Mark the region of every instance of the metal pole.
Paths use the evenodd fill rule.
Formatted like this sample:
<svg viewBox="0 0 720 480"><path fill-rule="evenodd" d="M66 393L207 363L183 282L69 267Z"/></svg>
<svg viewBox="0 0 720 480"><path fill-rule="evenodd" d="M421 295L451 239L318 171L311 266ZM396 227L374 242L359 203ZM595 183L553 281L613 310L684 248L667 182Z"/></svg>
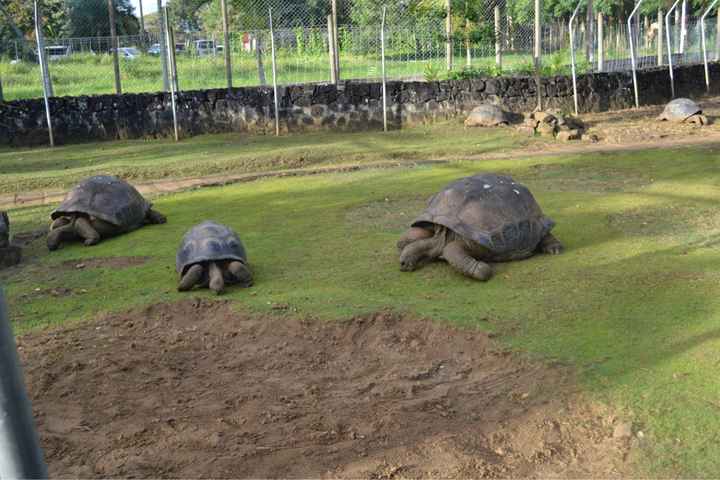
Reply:
<svg viewBox="0 0 720 480"><path fill-rule="evenodd" d="M167 23L164 17L164 9L162 6L162 0L157 0L158 18L160 29L160 56L162 71L163 91L170 91L169 72L168 65L166 24Z"/></svg>
<svg viewBox="0 0 720 480"><path fill-rule="evenodd" d="M670 17L673 12L676 8L680 1L681 0L676 0L668 11L665 17L665 25L667 44L667 49L668 63L669 73L671 88L671 94L672 98L675 98L674 78L672 58L672 53L673 51L671 42L670 27Z"/></svg>
<svg viewBox="0 0 720 480"><path fill-rule="evenodd" d="M637 82L636 71L636 67L635 50L633 38L634 34L632 28L632 20L634 16L638 10L643 1L644 0L639 0L630 15L628 19L628 34L630 50L632 70L633 80L634 93L635 97L635 104L636 108L639 108L639 96Z"/></svg>
<svg viewBox="0 0 720 480"><path fill-rule="evenodd" d="M720 8L716 13L716 28L715 49L715 53L714 60L717 61L720 57Z"/></svg>
<svg viewBox="0 0 720 480"><path fill-rule="evenodd" d="M274 102L275 124L275 132L276 136L280 136L279 113L279 105L277 81L276 50L275 49L274 32L273 25L272 8L269 8L269 22L271 46L272 73L273 79Z"/></svg>
<svg viewBox="0 0 720 480"><path fill-rule="evenodd" d="M48 478L47 470L39 444L30 403L26 393L18 359L16 346L6 309L4 295L0 289L0 479L39 479Z"/></svg>
<svg viewBox="0 0 720 480"><path fill-rule="evenodd" d="M502 66L502 35L501 28L500 11L500 7L496 5L494 8L494 23L495 43L496 65L501 72Z"/></svg>
<svg viewBox="0 0 720 480"><path fill-rule="evenodd" d="M658 28L657 37L657 62L658 66L662 66L663 64L663 18L664 17L662 8L658 10L657 19Z"/></svg>
<svg viewBox="0 0 720 480"><path fill-rule="evenodd" d="M451 0L446 0L446 55L447 69L448 71L452 70L453 66L453 53L452 30L452 20L451 16L452 12L451 7Z"/></svg>
<svg viewBox="0 0 720 480"><path fill-rule="evenodd" d="M143 0L139 0L138 2L139 6L140 18L141 35L143 36L143 41L144 43L145 35L145 26L143 8Z"/></svg>
<svg viewBox="0 0 720 480"><path fill-rule="evenodd" d="M604 38L604 20L602 12L598 12L597 17L597 43L598 47L597 52L597 59L598 61L597 66L598 72L602 72L604 68L604 46L603 42Z"/></svg>
<svg viewBox="0 0 720 480"><path fill-rule="evenodd" d="M684 55L685 47L685 43L687 31L687 0L682 0L681 9L681 19L680 38L680 42L679 53Z"/></svg>
<svg viewBox="0 0 720 480"><path fill-rule="evenodd" d="M335 54L335 44L332 40L334 36L333 31L333 24L332 15L328 15L327 19L328 25L328 48L330 67L330 71L331 83L336 84L337 86L338 81L336 69Z"/></svg>
<svg viewBox="0 0 720 480"><path fill-rule="evenodd" d="M381 29L380 33L381 49L382 84L383 113L383 127L385 132L388 132L387 119L387 100L386 73L385 50L385 33L386 11L386 6L383 6L382 12Z"/></svg>
<svg viewBox="0 0 720 480"><path fill-rule="evenodd" d="M535 0L534 11L535 18L534 19L534 57L535 75L537 94L537 109L542 111L542 95L540 85L541 51L541 18L542 12L541 10L542 0Z"/></svg>
<svg viewBox="0 0 720 480"><path fill-rule="evenodd" d="M176 96L176 92L175 88L176 84L176 74L171 58L172 60L170 49L174 49L171 39L169 20L169 16L167 11L167 7L164 7L163 14L164 14L165 30L165 34L167 53L166 57L168 64L166 67L170 72L172 79L169 84L171 96L171 104L173 116L174 135L176 143L179 140L179 136L177 115Z"/></svg>
<svg viewBox="0 0 720 480"><path fill-rule="evenodd" d="M593 29L594 23L594 17L593 0L587 0L586 25L586 57L588 62L591 67L594 62L594 56L595 52L594 45L594 33Z"/></svg>
<svg viewBox="0 0 720 480"><path fill-rule="evenodd" d="M44 47L41 22L39 11L38 0L34 0L34 4L35 26L41 75L43 82L43 92L46 115L46 119L48 126L49 139L51 147L55 147L50 108L49 99L52 95L52 88L47 69L46 53Z"/></svg>
<svg viewBox="0 0 720 480"><path fill-rule="evenodd" d="M0 102L4 102L4 98L2 86L2 81L0 77Z"/></svg>
<svg viewBox="0 0 720 480"><path fill-rule="evenodd" d="M226 76L228 89L232 89L232 77L231 54L229 35L229 28L227 4L226 0L220 0L221 3L223 27L224 43L224 54L226 70Z"/></svg>
<svg viewBox="0 0 720 480"><path fill-rule="evenodd" d="M119 48L116 29L115 16L115 9L113 4L113 0L107 0L108 12L110 27L111 42L113 54L113 63L115 82L115 88L118 95L122 93L121 84L119 64L119 59L118 48Z"/></svg>
<svg viewBox="0 0 720 480"><path fill-rule="evenodd" d="M580 0L574 10L573 14L570 19L568 24L569 28L570 49L571 57L571 67L573 87L574 109L575 115L578 115L578 97L577 92L576 69L575 55L574 36L574 32L573 25L581 5L584 0Z"/></svg>
<svg viewBox="0 0 720 480"><path fill-rule="evenodd" d="M336 0L335 0L331 0L331 9L333 29L333 35L332 39L334 46L334 65L335 75L338 82L340 81L340 70L339 53L338 30L337 2Z"/></svg>
<svg viewBox="0 0 720 480"><path fill-rule="evenodd" d="M717 4L718 0L713 0L713 1L701 17L700 21L701 31L701 43L703 54L704 67L706 87L706 91L709 92L710 90L710 84L708 64L707 55L705 35L705 19L712 9Z"/></svg>

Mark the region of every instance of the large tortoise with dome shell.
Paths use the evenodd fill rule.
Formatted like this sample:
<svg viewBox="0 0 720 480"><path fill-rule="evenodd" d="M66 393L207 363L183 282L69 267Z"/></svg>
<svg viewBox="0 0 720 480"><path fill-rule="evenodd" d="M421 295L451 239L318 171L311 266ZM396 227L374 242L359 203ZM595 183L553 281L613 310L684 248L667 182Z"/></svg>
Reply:
<svg viewBox="0 0 720 480"><path fill-rule="evenodd" d="M457 270L467 276L482 281L488 280L493 274L488 262L503 262L523 259L538 253L560 254L563 246L550 232L556 223L545 215L529 190L508 176L487 173L462 178L451 183L430 199L427 208L413 223L397 244L400 251L401 271L413 271L423 264L441 257Z"/></svg>

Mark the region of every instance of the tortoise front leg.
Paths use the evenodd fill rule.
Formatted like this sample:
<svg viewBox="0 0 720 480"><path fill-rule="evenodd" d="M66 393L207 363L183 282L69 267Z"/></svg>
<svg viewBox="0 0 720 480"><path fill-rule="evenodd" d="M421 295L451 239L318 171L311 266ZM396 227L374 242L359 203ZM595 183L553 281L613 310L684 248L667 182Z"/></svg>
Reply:
<svg viewBox="0 0 720 480"><path fill-rule="evenodd" d="M74 223L75 230L78 236L84 239L84 245L89 246L95 245L100 242L101 236L98 232L93 226L87 218L83 217L77 217Z"/></svg>
<svg viewBox="0 0 720 480"><path fill-rule="evenodd" d="M220 267L216 262L210 262L208 267L209 283L209 288L217 294L221 294L223 292L225 285L222 269Z"/></svg>
<svg viewBox="0 0 720 480"><path fill-rule="evenodd" d="M146 215L145 220L146 224L163 224L167 222L167 218L162 214L155 210L149 209Z"/></svg>
<svg viewBox="0 0 720 480"><path fill-rule="evenodd" d="M178 291L187 291L192 289L196 284L200 283L203 277L204 273L204 267L200 264L195 264L188 268L182 277L178 286Z"/></svg>
<svg viewBox="0 0 720 480"><path fill-rule="evenodd" d="M247 266L241 262L237 261L232 261L228 264L227 269L229 273L238 284L243 287L248 287L252 286L253 282L252 274Z"/></svg>
<svg viewBox="0 0 720 480"><path fill-rule="evenodd" d="M73 223L68 222L58 226L57 226L50 231L47 238L47 246L50 251L58 250L62 242L73 240L77 237L77 234ZM60 219L58 219L52 225L56 225Z"/></svg>
<svg viewBox="0 0 720 480"><path fill-rule="evenodd" d="M397 248L401 251L408 245L418 240L428 238L433 236L433 231L424 228L416 227L412 227L406 231L397 243Z"/></svg>
<svg viewBox="0 0 720 480"><path fill-rule="evenodd" d="M447 244L443 250L442 255L448 263L461 273L472 278L482 281L487 281L492 275L492 269L488 264L479 261L472 257L467 250L466 246L463 241L456 240Z"/></svg>
<svg viewBox="0 0 720 480"><path fill-rule="evenodd" d="M541 241L537 249L543 253L555 255L562 253L564 248L561 242L555 238L552 234L547 234Z"/></svg>
<svg viewBox="0 0 720 480"><path fill-rule="evenodd" d="M439 256L438 247L438 239L435 237L417 240L407 245L401 252L400 257L401 271L415 271L423 262L431 260L435 257Z"/></svg>

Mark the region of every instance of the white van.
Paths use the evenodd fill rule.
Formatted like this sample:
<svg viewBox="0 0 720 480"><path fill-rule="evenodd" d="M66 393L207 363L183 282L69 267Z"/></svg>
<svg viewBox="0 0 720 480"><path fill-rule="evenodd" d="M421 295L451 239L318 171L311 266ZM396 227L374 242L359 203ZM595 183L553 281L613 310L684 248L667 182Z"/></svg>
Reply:
<svg viewBox="0 0 720 480"><path fill-rule="evenodd" d="M211 55L215 55L217 51L217 47L213 40L199 40L195 41L195 50L199 56Z"/></svg>
<svg viewBox="0 0 720 480"><path fill-rule="evenodd" d="M57 60L69 57L72 52L71 46L57 45L47 46L46 45L45 49L48 60Z"/></svg>

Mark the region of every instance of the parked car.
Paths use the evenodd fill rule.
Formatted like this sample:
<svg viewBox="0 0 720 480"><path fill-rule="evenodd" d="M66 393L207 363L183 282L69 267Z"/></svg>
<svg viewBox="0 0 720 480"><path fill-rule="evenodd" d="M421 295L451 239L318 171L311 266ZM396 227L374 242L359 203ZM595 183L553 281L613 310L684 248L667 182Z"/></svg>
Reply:
<svg viewBox="0 0 720 480"><path fill-rule="evenodd" d="M148 54L153 55L160 55L161 51L161 45L158 43L154 43L156 44L151 45L147 51Z"/></svg>
<svg viewBox="0 0 720 480"><path fill-rule="evenodd" d="M119 57L128 60L133 60L139 57L140 53L138 49L134 47L122 47L118 49L118 53Z"/></svg>
<svg viewBox="0 0 720 480"><path fill-rule="evenodd" d="M202 56L211 55L215 55L217 51L217 46L213 40L197 40L194 45L198 56Z"/></svg>
<svg viewBox="0 0 720 480"><path fill-rule="evenodd" d="M55 45L51 46L46 46L45 49L48 60L57 60L69 57L72 52L72 47L69 45Z"/></svg>

